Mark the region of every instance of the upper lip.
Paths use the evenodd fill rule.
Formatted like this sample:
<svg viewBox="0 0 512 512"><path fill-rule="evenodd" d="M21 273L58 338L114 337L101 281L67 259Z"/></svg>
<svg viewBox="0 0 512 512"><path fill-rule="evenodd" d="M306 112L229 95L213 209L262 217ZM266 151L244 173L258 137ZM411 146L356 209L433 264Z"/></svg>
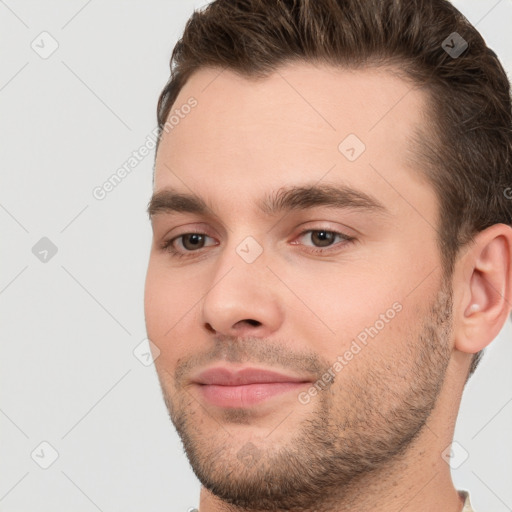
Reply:
<svg viewBox="0 0 512 512"><path fill-rule="evenodd" d="M308 382L311 380L300 376L288 375L274 371L261 368L251 367L245 367L237 369L219 366L211 367L199 373L193 381L199 384L208 385L216 385L233 386L260 383L293 382Z"/></svg>

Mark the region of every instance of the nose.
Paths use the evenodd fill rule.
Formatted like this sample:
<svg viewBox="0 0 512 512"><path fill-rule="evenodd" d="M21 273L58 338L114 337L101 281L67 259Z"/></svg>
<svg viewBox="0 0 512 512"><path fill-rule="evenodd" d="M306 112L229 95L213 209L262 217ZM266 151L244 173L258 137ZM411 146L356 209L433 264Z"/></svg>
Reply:
<svg viewBox="0 0 512 512"><path fill-rule="evenodd" d="M243 261L237 261L233 258L218 268L211 286L202 303L202 318L204 326L210 333L229 336L251 336L266 337L279 329L283 322L282 300L278 297L278 288L273 275L262 260L248 264Z"/></svg>

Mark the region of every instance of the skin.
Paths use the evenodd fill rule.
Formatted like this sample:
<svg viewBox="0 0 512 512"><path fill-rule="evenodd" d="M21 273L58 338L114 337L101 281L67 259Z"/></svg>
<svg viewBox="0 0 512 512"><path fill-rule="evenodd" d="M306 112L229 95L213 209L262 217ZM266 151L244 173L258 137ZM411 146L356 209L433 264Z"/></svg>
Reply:
<svg viewBox="0 0 512 512"><path fill-rule="evenodd" d="M411 135L425 121L426 95L389 69L347 70L294 62L259 82L241 77L227 70L201 69L186 83L172 108L179 108L193 95L198 105L161 139L155 166L155 194L169 187L184 193L196 192L209 206L207 214L159 211L152 214L153 240L146 282L145 313L148 336L160 352L155 364L166 404L202 486L199 509L203 512L252 510L383 511L460 511L463 504L452 483L450 469L442 455L450 443L472 355L494 340L510 312L512 228L499 223L482 232L459 254L452 277L445 280L436 239L439 205L434 191L414 164ZM305 377L304 392L350 347L353 340L397 303L401 310L343 367L330 385L303 404L294 390L258 404L229 410L207 403L192 380L196 373L212 364L253 365ZM256 206L263 197L285 187L317 184L344 185L373 196L384 208L375 210L321 206L268 215ZM367 148L354 162L347 160L337 147L348 134L356 134ZM248 264L235 249L250 235L262 249L260 257ZM303 229L337 231L355 239L336 238L328 248L315 246L319 239ZM207 235L204 247L187 252L179 236L196 231ZM184 256L180 258L161 247L169 238ZM265 499L262 489L267 481L277 485ZM284 483L292 485L293 492L283 493ZM242 460L249 449L251 465Z"/></svg>

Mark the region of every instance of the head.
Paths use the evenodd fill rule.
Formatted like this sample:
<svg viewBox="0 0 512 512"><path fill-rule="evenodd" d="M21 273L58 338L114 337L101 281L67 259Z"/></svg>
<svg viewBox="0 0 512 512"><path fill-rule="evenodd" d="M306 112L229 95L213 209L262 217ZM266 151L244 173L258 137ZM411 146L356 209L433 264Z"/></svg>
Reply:
<svg viewBox="0 0 512 512"><path fill-rule="evenodd" d="M510 312L512 203L507 192L512 183L512 114L509 82L497 58L466 19L445 0L329 0L319 1L223 0L194 13L173 52L170 78L158 101L159 142L155 165L155 193L149 207L155 236L147 276L145 307L148 336L161 353L155 363L167 406L198 478L213 494L228 502L255 509L304 509L325 499L327 489L346 489L365 476L404 462L413 450L420 451L428 423L452 432L455 419L443 416L441 404L456 403L485 346L495 338ZM209 386L203 370L221 365L235 372L248 365L278 371L296 379L287 389L263 400L260 393L226 397Z"/></svg>

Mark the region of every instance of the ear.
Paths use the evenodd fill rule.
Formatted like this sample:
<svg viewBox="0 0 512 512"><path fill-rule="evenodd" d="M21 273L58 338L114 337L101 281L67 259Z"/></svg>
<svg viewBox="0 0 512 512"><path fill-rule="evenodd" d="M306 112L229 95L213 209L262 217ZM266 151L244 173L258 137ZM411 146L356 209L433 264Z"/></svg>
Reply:
<svg viewBox="0 0 512 512"><path fill-rule="evenodd" d="M504 224L495 224L477 234L466 253L457 262L453 286L458 291L455 315L455 348L462 352L473 354L481 350L493 341L500 331L508 317L512 307L512 228Z"/></svg>

